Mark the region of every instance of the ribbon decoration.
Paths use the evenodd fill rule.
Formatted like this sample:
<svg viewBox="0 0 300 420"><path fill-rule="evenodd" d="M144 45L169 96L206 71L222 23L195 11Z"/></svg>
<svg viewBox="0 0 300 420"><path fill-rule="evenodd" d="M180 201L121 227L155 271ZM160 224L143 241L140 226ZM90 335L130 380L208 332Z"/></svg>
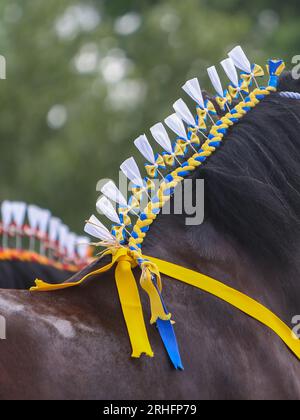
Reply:
<svg viewBox="0 0 300 420"><path fill-rule="evenodd" d="M231 85L229 87L229 92L232 98L235 99L238 97L239 93L241 93L245 95L249 94L249 88L247 83L245 82L247 81L243 81L238 87L235 87Z"/></svg>
<svg viewBox="0 0 300 420"><path fill-rule="evenodd" d="M150 164L146 163L145 166L146 171L149 177L152 178L156 178L158 174L158 170L165 170L166 168L166 166L163 158L161 155L157 154L155 157L155 164Z"/></svg>
<svg viewBox="0 0 300 420"><path fill-rule="evenodd" d="M285 68L285 63L282 61L284 60L269 60L268 64L267 65L267 69L270 76L269 85L274 88L277 88L278 82L278 76L283 72Z"/></svg>
<svg viewBox="0 0 300 420"><path fill-rule="evenodd" d="M197 116L198 116L200 121L204 121L204 123L207 119L207 115L217 115L216 109L215 108L212 102L208 100L205 100L204 104L204 108L201 108L198 104L197 109Z"/></svg>
<svg viewBox="0 0 300 420"><path fill-rule="evenodd" d="M151 194L151 192L155 191L155 185L152 179L148 178L144 178L144 187L136 186L132 187L132 192L134 197L140 202L142 198L143 193L146 191L146 192Z"/></svg>
<svg viewBox="0 0 300 420"><path fill-rule="evenodd" d="M226 105L230 106L232 102L232 98L228 91L225 91L223 97L219 96L216 96L216 101L221 110L224 111L226 110Z"/></svg>
<svg viewBox="0 0 300 420"><path fill-rule="evenodd" d="M251 83L253 78L262 77L265 75L264 71L262 67L256 64L253 64L252 67L252 72L250 73L245 73L241 74L241 78L246 82L249 87Z"/></svg>
<svg viewBox="0 0 300 420"><path fill-rule="evenodd" d="M149 295L151 308L151 323L156 322L162 338L174 366L178 369L183 369L176 339L171 322L171 316L161 304L162 300L160 295L161 289L160 272L171 278L188 284L213 295L228 303L268 327L277 334L292 352L300 359L300 341L284 323L270 310L255 300L240 292L214 279L195 271L152 257L143 257L145 264L142 269L141 285ZM143 353L150 357L154 357L148 337L138 290L132 270L137 264L129 249L124 247L105 251L103 255L112 255L112 261L107 265L88 274L76 282L57 284L48 284L40 280L36 280L36 286L30 289L33 292L60 290L81 285L88 279L108 271L116 264L115 279L123 313L132 347L132 357L140 357ZM152 274L156 276L157 284L152 281Z"/></svg>
<svg viewBox="0 0 300 420"><path fill-rule="evenodd" d="M177 142L173 144L173 153L171 154L167 152L163 152L163 158L166 165L169 166L173 167L176 163L176 158L183 158L185 154L184 147L183 149L182 145Z"/></svg>

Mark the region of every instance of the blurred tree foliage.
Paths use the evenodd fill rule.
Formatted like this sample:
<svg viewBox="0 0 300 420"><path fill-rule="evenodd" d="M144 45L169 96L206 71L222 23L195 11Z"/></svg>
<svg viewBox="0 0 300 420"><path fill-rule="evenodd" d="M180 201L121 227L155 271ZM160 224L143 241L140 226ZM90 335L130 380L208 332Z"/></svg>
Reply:
<svg viewBox="0 0 300 420"><path fill-rule="evenodd" d="M247 2L243 0L97 0L50 0L2 0L0 6L0 53L7 59L7 80L1 82L0 140L1 144L1 199L20 199L47 207L80 232L84 220L93 211L96 195L95 187L97 180L107 177L117 178L119 164L134 152L132 141L156 122L161 120L171 112L171 105L182 93L180 87L187 78L197 76L207 87L206 67L219 61L233 45L240 43L257 62L262 62L270 55L283 56L289 63L292 56L299 53L299 0L254 0Z"/></svg>

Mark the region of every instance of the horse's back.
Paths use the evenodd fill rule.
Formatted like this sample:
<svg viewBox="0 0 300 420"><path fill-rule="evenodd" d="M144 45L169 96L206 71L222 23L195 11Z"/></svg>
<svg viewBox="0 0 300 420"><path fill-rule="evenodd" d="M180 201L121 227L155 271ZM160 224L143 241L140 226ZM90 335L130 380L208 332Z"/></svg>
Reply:
<svg viewBox="0 0 300 420"><path fill-rule="evenodd" d="M103 278L85 288L46 294L31 295L27 292L0 291L0 312L7 320L7 339L0 342L0 398L27 399L107 399L160 399L300 399L300 369L298 362L277 337L260 324L215 298L183 285L176 285L171 282L166 284L176 319L176 331L185 368L185 372L177 372L171 367L155 328L148 327L149 336L155 355L154 359L143 356L139 359L130 359L130 347L120 307L112 280ZM183 302L172 302L172 288L177 296L179 291ZM224 324L220 319L230 319L224 334ZM103 291L100 300L98 290ZM147 312L146 321L151 316ZM95 300L90 299L94 293Z"/></svg>

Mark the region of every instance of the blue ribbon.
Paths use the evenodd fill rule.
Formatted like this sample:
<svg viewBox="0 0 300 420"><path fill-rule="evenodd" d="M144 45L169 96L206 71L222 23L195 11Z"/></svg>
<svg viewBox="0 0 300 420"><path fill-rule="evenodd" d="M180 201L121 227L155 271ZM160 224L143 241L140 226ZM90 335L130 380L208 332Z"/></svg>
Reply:
<svg viewBox="0 0 300 420"><path fill-rule="evenodd" d="M173 326L170 320L165 321L158 318L156 324L160 335L172 363L177 370L184 370L179 351L178 345Z"/></svg>

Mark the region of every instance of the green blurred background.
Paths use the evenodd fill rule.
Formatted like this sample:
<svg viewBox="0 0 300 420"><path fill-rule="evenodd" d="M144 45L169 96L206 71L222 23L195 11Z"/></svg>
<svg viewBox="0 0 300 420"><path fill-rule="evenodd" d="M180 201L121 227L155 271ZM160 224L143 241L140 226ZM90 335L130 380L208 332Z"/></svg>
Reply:
<svg viewBox="0 0 300 420"><path fill-rule="evenodd" d="M292 55L300 54L299 25L300 21L299 0L183 0L98 0L90 1L62 0L0 0L0 53L7 59L7 79L0 83L1 106L0 125L1 158L0 162L1 184L1 199L23 200L48 208L78 232L82 231L84 221L94 209L96 196L96 181L104 177L117 178L119 164L134 152L132 141L151 126L171 113L171 104L183 94L180 87L188 78L198 76L203 87L209 88L205 68L219 62L233 45L241 44L252 59L259 63L271 56L281 56L290 64Z"/></svg>

